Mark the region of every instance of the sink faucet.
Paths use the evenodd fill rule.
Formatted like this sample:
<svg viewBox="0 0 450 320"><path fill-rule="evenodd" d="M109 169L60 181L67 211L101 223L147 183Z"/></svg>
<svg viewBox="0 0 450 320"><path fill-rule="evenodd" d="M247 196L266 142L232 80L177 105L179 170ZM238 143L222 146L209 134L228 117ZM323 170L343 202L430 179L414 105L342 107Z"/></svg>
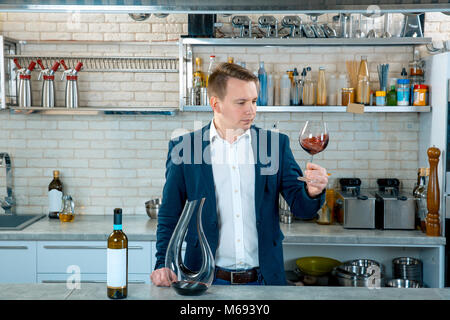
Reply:
<svg viewBox="0 0 450 320"><path fill-rule="evenodd" d="M12 192L12 178L11 165L11 161L10 157L8 153L0 153L0 167L5 167L6 169L6 188L7 194L4 200L0 199L0 204L1 206L4 210L6 214L10 214L14 213L14 209L15 201Z"/></svg>

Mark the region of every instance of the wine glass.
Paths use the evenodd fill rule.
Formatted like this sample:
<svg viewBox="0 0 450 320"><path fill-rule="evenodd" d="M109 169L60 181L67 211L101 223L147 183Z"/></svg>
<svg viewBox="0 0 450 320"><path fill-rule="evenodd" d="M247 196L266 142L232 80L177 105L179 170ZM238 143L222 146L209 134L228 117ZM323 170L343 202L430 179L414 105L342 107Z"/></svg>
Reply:
<svg viewBox="0 0 450 320"><path fill-rule="evenodd" d="M314 121L308 120L305 124L302 130L299 135L299 141L301 148L311 155L310 162L313 163L313 156L318 153L322 151L327 147L329 140L329 135L327 126L326 122L319 120ZM305 177L298 177L298 180L305 182L309 180Z"/></svg>

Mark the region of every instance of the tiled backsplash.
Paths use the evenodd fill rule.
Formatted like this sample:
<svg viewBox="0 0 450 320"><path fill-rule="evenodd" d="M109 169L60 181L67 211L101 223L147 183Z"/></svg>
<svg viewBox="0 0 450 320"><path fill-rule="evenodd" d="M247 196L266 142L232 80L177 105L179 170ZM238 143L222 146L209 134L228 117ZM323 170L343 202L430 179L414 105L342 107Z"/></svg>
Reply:
<svg viewBox="0 0 450 320"><path fill-rule="evenodd" d="M0 150L9 152L12 158L15 196L18 204L17 211L23 213L47 212L47 188L52 178L52 170L59 169L66 193L71 194L77 204L77 212L81 214L110 214L114 207L122 207L125 214L145 214L145 201L161 195L163 185L168 142L171 136L206 125L212 117L211 113L181 113L176 116L119 116L115 115L73 116L17 115L2 111L0 115L1 138ZM335 186L338 177L361 177L364 187L376 187L376 177L395 177L401 180L405 188L412 189L416 176L418 161L418 114L385 113L360 115L333 113L260 113L254 124L269 129L277 122L280 131L289 135L292 149L300 167L304 168L307 155L297 144L298 132L304 120L322 118L329 122L330 142L324 153L315 156L315 162L327 168L331 174L330 185ZM4 178L4 172L0 172L0 177Z"/></svg>
<svg viewBox="0 0 450 320"><path fill-rule="evenodd" d="M47 188L52 178L52 170L59 169L65 189L75 200L78 214L111 214L114 207L122 207L125 214L145 214L145 201L162 195L168 142L172 135L206 125L212 118L212 113L196 112L179 113L175 116L109 115L87 116L60 115L56 116L12 114L0 111L0 151L9 152L12 158L15 195L17 199L17 213L38 213L47 211ZM360 177L364 187L375 187L377 177L398 177L406 189L411 190L415 182L418 163L419 114L385 113L360 114L331 113L259 113L254 124L264 128L271 128L276 122L280 131L289 135L292 149L300 167L304 168L307 155L297 144L298 132L306 119L325 119L329 124L330 142L325 152L315 156L314 161L327 168L330 173L330 185L335 186L339 177ZM134 22L126 15L104 14L24 14L0 13L0 30L4 35L23 40L85 40L118 41L153 40L169 41L178 39L179 35L187 32L187 15L170 15L164 19L153 17L141 24ZM412 57L412 47L329 47L269 48L217 48L199 48L193 52L204 58L205 64L210 53L214 53L221 62L231 55L238 61L246 61L248 69L255 70L259 61L265 61L267 71L280 74L289 68L311 66L315 78L319 66L325 66L327 74L345 72L345 59L359 59L361 55L367 55L373 84L377 83L376 64L389 62L391 75L398 74ZM99 106L163 106L178 107L178 73L130 73L84 72L79 73L80 105L88 107ZM148 45L58 44L41 43L24 46L24 54L62 55L157 56L178 56L178 47L172 44L162 43ZM448 17L442 14L432 13L429 23L440 37L448 38ZM33 104L39 105L41 83L37 82L37 71L33 75ZM64 85L57 72L56 103L62 106L64 97ZM0 169L0 186L4 186L4 172Z"/></svg>

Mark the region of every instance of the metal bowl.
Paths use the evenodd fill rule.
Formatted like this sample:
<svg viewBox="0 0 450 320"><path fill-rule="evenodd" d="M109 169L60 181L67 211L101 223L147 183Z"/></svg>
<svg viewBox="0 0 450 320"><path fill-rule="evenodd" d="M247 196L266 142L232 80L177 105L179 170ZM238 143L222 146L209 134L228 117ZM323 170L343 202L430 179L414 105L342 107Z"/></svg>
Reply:
<svg viewBox="0 0 450 320"><path fill-rule="evenodd" d="M158 212L162 202L162 199L160 198L155 198L145 202L146 211L149 218L153 219L157 219Z"/></svg>
<svg viewBox="0 0 450 320"><path fill-rule="evenodd" d="M389 280L386 284L387 287L402 288L420 288L420 286L419 282L413 280L401 279L391 279L393 280Z"/></svg>

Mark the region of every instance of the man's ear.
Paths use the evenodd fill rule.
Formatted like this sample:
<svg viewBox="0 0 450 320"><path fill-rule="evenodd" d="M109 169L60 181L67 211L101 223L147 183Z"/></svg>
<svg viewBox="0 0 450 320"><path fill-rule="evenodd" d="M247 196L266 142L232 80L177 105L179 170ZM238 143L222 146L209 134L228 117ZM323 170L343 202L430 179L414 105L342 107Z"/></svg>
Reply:
<svg viewBox="0 0 450 320"><path fill-rule="evenodd" d="M220 102L218 98L219 97L213 96L211 97L210 98L210 104L212 108L213 111L219 113L220 113Z"/></svg>

